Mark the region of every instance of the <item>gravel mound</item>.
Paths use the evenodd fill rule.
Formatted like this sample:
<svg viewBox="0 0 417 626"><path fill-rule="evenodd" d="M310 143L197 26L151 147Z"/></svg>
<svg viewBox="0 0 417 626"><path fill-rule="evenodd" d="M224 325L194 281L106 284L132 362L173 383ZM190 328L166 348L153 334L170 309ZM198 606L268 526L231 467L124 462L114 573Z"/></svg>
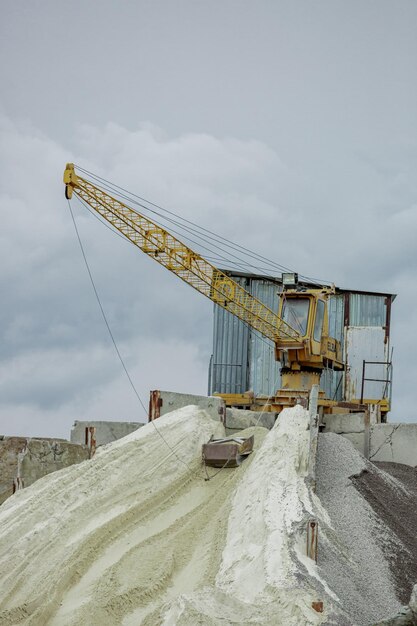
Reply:
<svg viewBox="0 0 417 626"><path fill-rule="evenodd" d="M367 626L396 613L401 607L402 603L397 593L397 581L392 572L392 563L389 555L394 555L401 545L396 534L376 512L355 486L352 475L361 476L372 468L377 472L382 473L357 452L349 441L341 436L331 433L319 434L317 466L317 494L329 515L333 529L324 529L319 538L319 558L318 563L321 574L337 595L343 608L349 613L354 623L360 626ZM409 588L407 602L411 591Z"/></svg>
<svg viewBox="0 0 417 626"><path fill-rule="evenodd" d="M352 477L352 481L358 491L366 500L378 517L397 539L394 545L389 542L382 545L383 549L391 568L392 575L395 581L397 597L403 604L407 604L413 587L417 580L417 469L406 465L395 463L380 462L375 464L367 463L363 471L357 476Z"/></svg>

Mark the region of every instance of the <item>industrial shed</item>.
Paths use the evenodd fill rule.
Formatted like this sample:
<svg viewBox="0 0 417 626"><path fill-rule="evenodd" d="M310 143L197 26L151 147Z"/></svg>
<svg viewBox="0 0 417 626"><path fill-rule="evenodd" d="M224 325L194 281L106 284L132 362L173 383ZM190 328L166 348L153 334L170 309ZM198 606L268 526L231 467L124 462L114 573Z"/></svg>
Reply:
<svg viewBox="0 0 417 626"><path fill-rule="evenodd" d="M320 386L328 398L345 402L359 401L364 398L378 401L391 399L392 364L392 354L390 346L391 305L395 298L394 294L344 289L337 288L335 295L330 297L328 302L329 324L329 334L341 342L346 369L343 373L329 369L324 370ZM209 367L209 396L215 393L236 394L252 391L256 396L270 396L281 386L280 365L275 359L274 344L227 311L214 304L213 349ZM225 272L254 296L274 311L278 311L278 295L282 288L281 279L240 272Z"/></svg>

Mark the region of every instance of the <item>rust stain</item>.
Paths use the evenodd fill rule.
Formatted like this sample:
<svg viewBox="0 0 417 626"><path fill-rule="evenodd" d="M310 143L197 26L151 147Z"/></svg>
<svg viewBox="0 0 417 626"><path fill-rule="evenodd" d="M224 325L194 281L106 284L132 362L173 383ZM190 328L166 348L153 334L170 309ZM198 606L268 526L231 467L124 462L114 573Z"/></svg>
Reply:
<svg viewBox="0 0 417 626"><path fill-rule="evenodd" d="M318 553L318 522L314 520L310 520L307 525L307 556L313 560L317 563Z"/></svg>
<svg viewBox="0 0 417 626"><path fill-rule="evenodd" d="M323 601L313 601L312 604L312 608L316 611L320 613L322 613L324 609L323 605Z"/></svg>
<svg viewBox="0 0 417 626"><path fill-rule="evenodd" d="M88 446L89 450L89 455L90 459L94 456L96 449L96 427L91 426L87 426L86 428L85 426L85 444Z"/></svg>
<svg viewBox="0 0 417 626"><path fill-rule="evenodd" d="M150 392L148 421L152 421L160 417L160 410L163 402L161 397L160 390L154 390Z"/></svg>

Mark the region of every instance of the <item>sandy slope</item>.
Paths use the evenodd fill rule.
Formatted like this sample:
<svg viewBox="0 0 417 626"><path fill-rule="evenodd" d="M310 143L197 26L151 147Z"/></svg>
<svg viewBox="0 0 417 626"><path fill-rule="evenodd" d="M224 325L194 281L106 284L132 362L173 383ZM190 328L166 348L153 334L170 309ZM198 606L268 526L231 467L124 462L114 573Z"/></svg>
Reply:
<svg viewBox="0 0 417 626"><path fill-rule="evenodd" d="M223 427L196 407L187 407L157 420L159 435L151 424L98 451L94 459L52 474L12 497L0 509L0 624L14 624L62 626L113 624L132 625L249 623L287 625L318 624L329 617L334 596L318 576L316 566L304 556L306 518L313 515L327 523L326 513L305 485L308 413L299 407L282 412L273 431L255 428L255 453L237 469L222 470L211 481L205 481L201 460L201 444L212 435L223 435ZM325 599L325 614L316 613L311 607L312 600Z"/></svg>
<svg viewBox="0 0 417 626"><path fill-rule="evenodd" d="M321 524L327 524L329 520L318 499L308 488L304 479L307 473L309 434L308 429L308 413L298 406L283 411L242 476L233 495L221 563L213 586L182 595L167 609L162 622L165 626L177 624L188 626L198 623L207 624L260 624L294 626L319 624L326 620L330 623L345 624L342 612L337 606L337 598L319 576L316 564L305 556L306 523L309 518L319 519ZM312 602L324 599L325 612L321 615L312 609ZM338 621L332 622L337 613Z"/></svg>

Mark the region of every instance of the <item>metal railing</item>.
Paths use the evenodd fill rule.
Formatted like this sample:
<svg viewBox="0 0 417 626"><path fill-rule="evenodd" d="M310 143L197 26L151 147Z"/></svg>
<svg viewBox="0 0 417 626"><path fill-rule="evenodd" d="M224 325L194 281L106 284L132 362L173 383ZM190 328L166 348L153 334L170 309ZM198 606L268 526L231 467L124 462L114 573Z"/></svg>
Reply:
<svg viewBox="0 0 417 626"><path fill-rule="evenodd" d="M369 361L363 360L362 374L361 393L360 403L362 404L364 399L364 394L365 382L369 381L385 383L385 386L382 395L383 399L387 398L391 401L392 370L392 361ZM377 365L386 366L386 378L368 378L365 376L366 372L366 365Z"/></svg>

